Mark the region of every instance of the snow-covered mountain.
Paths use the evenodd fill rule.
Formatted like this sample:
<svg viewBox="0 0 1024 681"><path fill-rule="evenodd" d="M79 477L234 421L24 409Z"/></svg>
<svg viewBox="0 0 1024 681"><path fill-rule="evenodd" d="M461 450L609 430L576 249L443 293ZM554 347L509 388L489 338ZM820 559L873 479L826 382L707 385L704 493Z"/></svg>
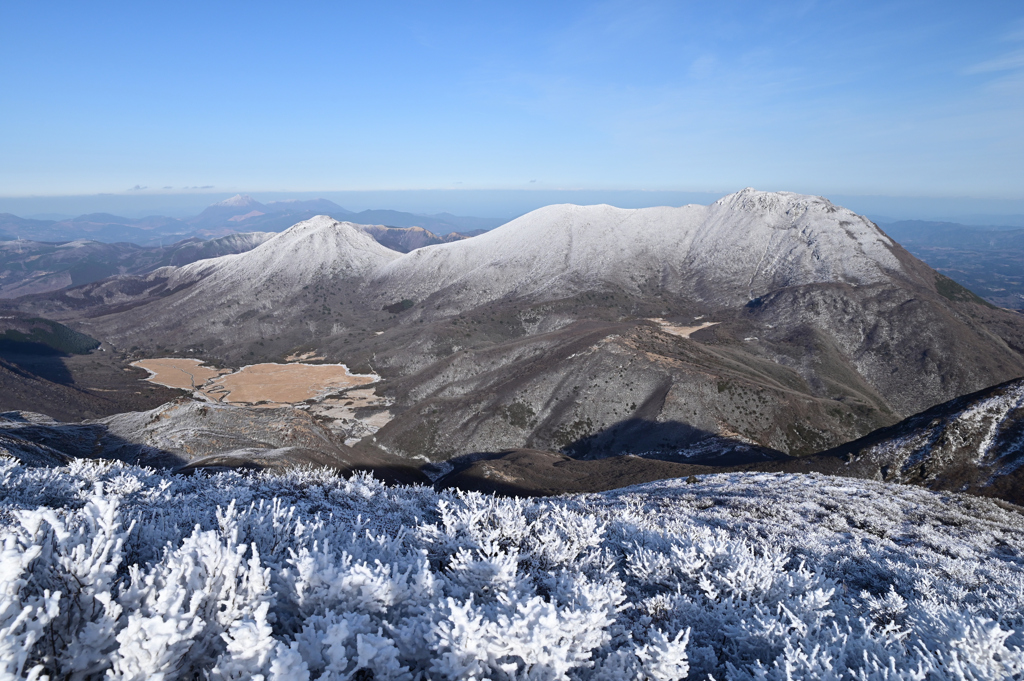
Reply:
<svg viewBox="0 0 1024 681"><path fill-rule="evenodd" d="M943 401L1024 374L1024 324L1018 316L992 308L912 257L868 220L817 197L743 190L708 206L624 210L606 206L552 206L467 241L421 249L388 263L365 290L380 306L403 299L414 303L401 317L391 343L401 351L377 350L376 359L408 374L395 382L408 403L425 405L378 433L378 440L405 451L467 452L513 448L558 449L593 456L629 450L675 456L710 435L804 455L833 446ZM420 324L443 324L428 347ZM435 353L435 363L422 362L409 348ZM657 331L638 325L637 318L654 319Z"/></svg>
<svg viewBox="0 0 1024 681"><path fill-rule="evenodd" d="M357 279L371 274L388 262L399 257L398 253L383 246L353 224L340 222L323 215L297 224L245 253L201 260L169 272L173 288L187 281L205 280L202 290L216 289L221 293L248 289L251 294L272 286L284 296L296 294L300 287L319 281L338 278Z"/></svg>
<svg viewBox="0 0 1024 681"><path fill-rule="evenodd" d="M265 206L247 195L239 194L211 205L211 207L223 208L242 209L250 210L262 208Z"/></svg>
<svg viewBox="0 0 1024 681"><path fill-rule="evenodd" d="M285 339L291 345L308 334L327 335L338 333L351 318L342 307L352 309L358 301L357 290L366 277L400 254L379 244L353 225L322 216L297 224L246 253L198 261L179 268L163 268L152 273L142 282L129 282L131 289L143 291L129 312L106 316L85 326L99 325L105 337L117 338L119 346L135 345L134 338L156 343L160 339L187 339L188 348L216 346L227 341L252 355L251 346L264 339ZM124 298L124 287L117 280L94 287L89 293L115 305Z"/></svg>
<svg viewBox="0 0 1024 681"><path fill-rule="evenodd" d="M377 276L382 289L393 296L423 300L433 297L464 307L510 296L552 299L611 285L637 295L653 290L719 305L740 305L779 288L825 282L867 286L903 275L902 264L893 252L893 242L868 220L821 198L787 193L769 193L746 189L708 206L692 205L676 208L621 209L605 205L591 206L557 205L539 209L473 239L414 252L389 264Z"/></svg>

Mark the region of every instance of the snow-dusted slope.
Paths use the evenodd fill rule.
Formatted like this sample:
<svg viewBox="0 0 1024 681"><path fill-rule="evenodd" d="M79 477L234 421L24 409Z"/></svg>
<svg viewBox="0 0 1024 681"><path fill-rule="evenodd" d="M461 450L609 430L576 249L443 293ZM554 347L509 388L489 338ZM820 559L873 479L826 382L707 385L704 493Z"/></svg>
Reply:
<svg viewBox="0 0 1024 681"><path fill-rule="evenodd" d="M557 205L541 208L492 231L465 241L416 251L386 265L377 278L394 295L421 300L440 290L450 290L464 303L478 303L512 294L555 297L608 282L635 293L650 285L708 302L740 304L777 288L820 282L842 282L858 285L880 282L903 269L892 251L893 243L869 221L820 197L743 190L707 206L662 207L630 210L604 205L591 206Z"/></svg>
<svg viewBox="0 0 1024 681"><path fill-rule="evenodd" d="M1018 379L942 404L857 440L816 456L806 462L808 466L820 470L896 482L919 484L935 489L951 489L1001 497L1019 503L1024 501L1024 379ZM837 459L844 461L840 467L824 465Z"/></svg>

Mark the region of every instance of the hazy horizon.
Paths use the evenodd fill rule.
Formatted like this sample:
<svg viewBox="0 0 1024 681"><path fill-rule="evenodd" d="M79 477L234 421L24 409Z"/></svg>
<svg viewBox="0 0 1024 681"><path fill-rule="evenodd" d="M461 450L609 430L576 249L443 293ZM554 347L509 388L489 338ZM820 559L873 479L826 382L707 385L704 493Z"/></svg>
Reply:
<svg viewBox="0 0 1024 681"><path fill-rule="evenodd" d="M325 198L352 212L367 210L394 210L424 215L445 213L486 218L512 219L543 206L558 203L594 204L605 203L624 208L638 208L663 205L708 204L741 187L729 191L713 192L560 189L544 190L405 190L296 192L220 192L147 194L143 193L62 196L0 197L0 212L27 218L60 220L90 213L107 213L134 219L155 215L182 218L194 216L211 204L241 193L263 203L296 199ZM966 197L855 196L837 194L824 196L832 202L878 220L935 220L977 225L1024 226L1024 200L981 199Z"/></svg>

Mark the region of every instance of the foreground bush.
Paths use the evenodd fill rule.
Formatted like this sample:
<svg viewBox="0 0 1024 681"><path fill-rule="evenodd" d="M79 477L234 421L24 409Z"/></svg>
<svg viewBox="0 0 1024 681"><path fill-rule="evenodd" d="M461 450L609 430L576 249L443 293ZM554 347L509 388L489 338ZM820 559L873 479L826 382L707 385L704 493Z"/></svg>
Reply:
<svg viewBox="0 0 1024 681"><path fill-rule="evenodd" d="M1023 525L1020 516L985 500L837 478L748 474L708 476L695 485L673 480L605 494L540 500L513 500L421 488L388 488L368 477L337 479L324 472L295 472L285 476L227 473L183 478L117 464L80 462L63 469L28 468L6 458L0 461L0 533L0 678L71 679L683 679L1022 679Z"/></svg>

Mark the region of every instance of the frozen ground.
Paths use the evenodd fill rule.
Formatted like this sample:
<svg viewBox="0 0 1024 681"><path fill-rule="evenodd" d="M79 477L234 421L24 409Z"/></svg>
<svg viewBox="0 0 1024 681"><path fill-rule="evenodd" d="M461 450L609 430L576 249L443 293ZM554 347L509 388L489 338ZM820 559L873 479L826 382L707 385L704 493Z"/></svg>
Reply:
<svg viewBox="0 0 1024 681"><path fill-rule="evenodd" d="M989 679L1022 678L1024 523L1016 511L987 500L898 486L817 476L734 474L656 483L598 495L524 501L411 487L388 488L369 478L340 479L321 472L172 476L117 464L77 461L67 468L28 468L8 459L0 461L2 552L0 559L0 677L9 678L242 679L631 679Z"/></svg>

